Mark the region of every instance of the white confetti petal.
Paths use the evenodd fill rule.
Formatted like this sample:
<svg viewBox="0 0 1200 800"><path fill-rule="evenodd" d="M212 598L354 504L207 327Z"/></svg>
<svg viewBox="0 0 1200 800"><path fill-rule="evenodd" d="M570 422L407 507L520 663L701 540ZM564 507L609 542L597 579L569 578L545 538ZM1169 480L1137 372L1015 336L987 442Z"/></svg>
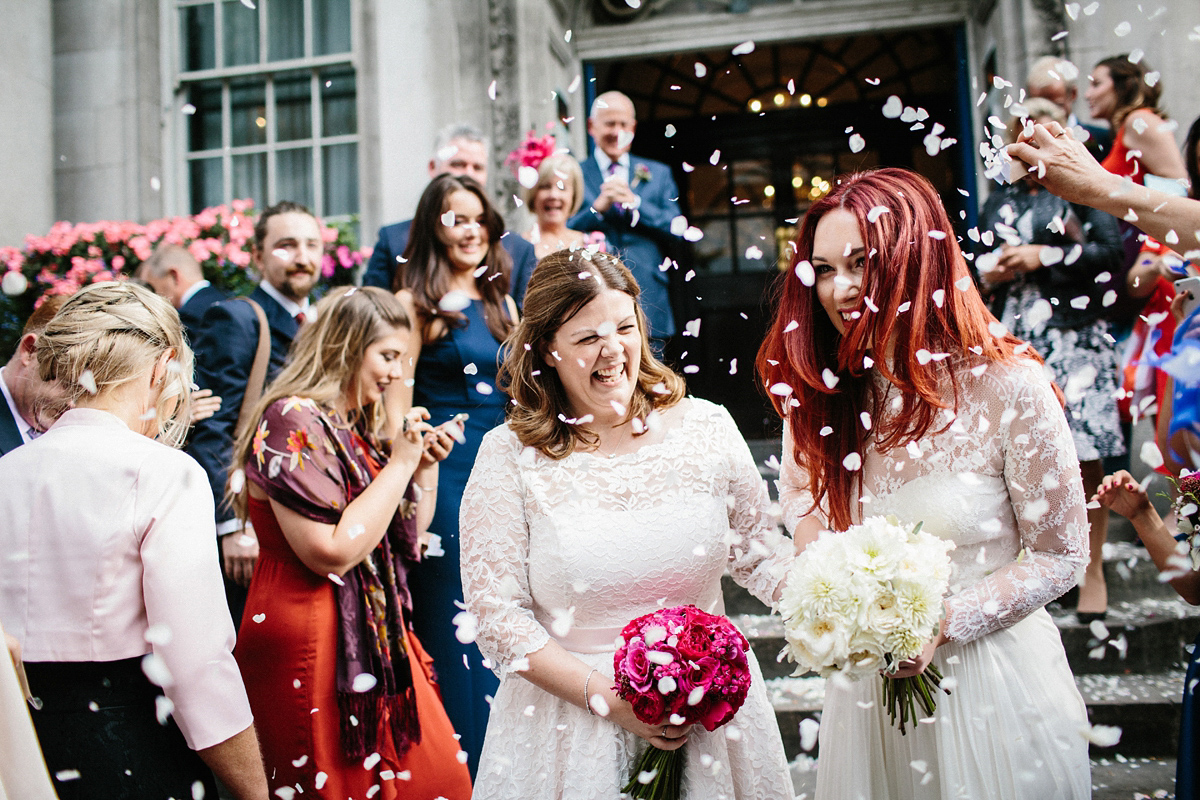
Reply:
<svg viewBox="0 0 1200 800"><path fill-rule="evenodd" d="M29 284L28 280L20 270L8 270L0 281L0 290L6 295L11 297L23 294L28 288Z"/></svg>
<svg viewBox="0 0 1200 800"><path fill-rule="evenodd" d="M867 219L869 223L873 224L878 220L880 216L886 213L890 213L889 209L883 206L876 206L868 211Z"/></svg>
<svg viewBox="0 0 1200 800"><path fill-rule="evenodd" d="M746 41L733 48L731 52L733 56L745 55L751 53L755 50L755 43L752 41Z"/></svg>
<svg viewBox="0 0 1200 800"><path fill-rule="evenodd" d="M860 454L856 452L851 452L843 459L842 464L845 469L852 472L861 469L862 461Z"/></svg>
<svg viewBox="0 0 1200 800"><path fill-rule="evenodd" d="M1121 727L1101 725L1096 725L1092 726L1087 726L1080 729L1080 735L1089 742L1099 747L1110 747L1114 746L1119 742L1122 731Z"/></svg>
<svg viewBox="0 0 1200 800"><path fill-rule="evenodd" d="M853 133L849 139L849 147L852 153L858 153L865 148L865 140L859 133Z"/></svg>
<svg viewBox="0 0 1200 800"><path fill-rule="evenodd" d="M795 273L805 286L813 286L815 283L815 272L813 267L809 261L805 260L801 260L795 267Z"/></svg>
<svg viewBox="0 0 1200 800"><path fill-rule="evenodd" d="M800 742L802 750L807 752L812 750L816 744L820 726L820 723L813 719L809 718L805 718L800 721L799 728L801 740Z"/></svg>
<svg viewBox="0 0 1200 800"><path fill-rule="evenodd" d="M881 111L885 117L892 119L899 117L903 111L903 104L900 98L896 94L888 97Z"/></svg>
<svg viewBox="0 0 1200 800"><path fill-rule="evenodd" d="M361 693L368 692L376 686L377 680L375 676L369 673L360 673L352 680L352 690L357 693Z"/></svg>
<svg viewBox="0 0 1200 800"><path fill-rule="evenodd" d="M1154 441L1147 441L1142 444L1139 455L1141 461L1152 469L1156 469L1164 464L1164 460L1163 455Z"/></svg>

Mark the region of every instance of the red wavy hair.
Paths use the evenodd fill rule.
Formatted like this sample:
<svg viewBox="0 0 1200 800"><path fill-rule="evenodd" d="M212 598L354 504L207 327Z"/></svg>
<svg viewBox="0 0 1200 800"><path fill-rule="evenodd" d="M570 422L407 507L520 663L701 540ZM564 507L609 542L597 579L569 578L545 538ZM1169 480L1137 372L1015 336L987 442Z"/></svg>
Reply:
<svg viewBox="0 0 1200 800"><path fill-rule="evenodd" d="M974 363L1015 360L1021 341L1007 334L997 338L988 328L995 319L985 305L971 277L940 199L928 180L906 169L886 168L838 177L831 192L813 205L803 219L794 242L792 269L780 275L772 291L777 313L757 356L757 370L766 388L786 383L792 390L790 397L767 392L777 412L787 421L794 441L793 458L807 473L814 506L826 512L829 526L840 531L852 524L862 473L843 468L843 461L851 452L863 453L868 434L858 418L862 411L870 412L881 451L893 448L928 434L940 409L957 405L963 356ZM871 299L878 312L863 303L860 318L841 336L816 298L816 290L802 281L796 266L811 259L815 231L825 213L841 208L856 216L866 252L860 297ZM901 406L883 413L882 398L863 363L870 354L882 375L900 390ZM889 343L890 361L872 350L871 342ZM920 364L920 351L950 356ZM822 377L827 368L838 377L835 388L828 387ZM821 437L820 430L828 424L833 433ZM950 386L953 405L945 399Z"/></svg>

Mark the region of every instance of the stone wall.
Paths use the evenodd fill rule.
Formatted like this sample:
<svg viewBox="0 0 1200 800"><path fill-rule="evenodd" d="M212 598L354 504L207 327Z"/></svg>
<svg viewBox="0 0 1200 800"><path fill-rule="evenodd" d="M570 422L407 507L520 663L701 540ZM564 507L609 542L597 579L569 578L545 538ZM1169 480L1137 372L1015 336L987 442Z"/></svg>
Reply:
<svg viewBox="0 0 1200 800"><path fill-rule="evenodd" d="M50 136L53 117L52 93L53 89L51 0L0 0L0 10L4 23L0 28L0 49L5 55L0 62L0 117L5 121L0 128L0 173L3 177L3 189L0 193L0 246L19 246L28 232L44 232L54 220L54 152Z"/></svg>

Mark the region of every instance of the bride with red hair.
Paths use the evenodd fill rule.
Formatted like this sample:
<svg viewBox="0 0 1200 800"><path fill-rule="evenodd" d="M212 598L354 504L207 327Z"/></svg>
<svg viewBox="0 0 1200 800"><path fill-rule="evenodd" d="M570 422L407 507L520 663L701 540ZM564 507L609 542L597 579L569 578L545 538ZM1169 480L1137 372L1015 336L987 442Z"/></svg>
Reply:
<svg viewBox="0 0 1200 800"><path fill-rule="evenodd" d="M1006 333L986 308L972 280L941 202L930 182L905 169L882 169L841 177L831 192L812 206L799 228L792 267L776 286L777 314L758 355L757 368L785 425L780 489L785 521L801 550L825 531L841 531L867 516L888 515L954 542L952 574L940 630L918 658L900 663L897 676L915 676L934 663L945 677L935 716L903 734L887 718L879 681L828 681L822 718L816 795L824 800L926 798L1085 798L1091 795L1085 707L1073 681L1059 633L1043 606L1069 589L1088 559L1087 520L1077 458L1058 393L1028 345Z"/></svg>

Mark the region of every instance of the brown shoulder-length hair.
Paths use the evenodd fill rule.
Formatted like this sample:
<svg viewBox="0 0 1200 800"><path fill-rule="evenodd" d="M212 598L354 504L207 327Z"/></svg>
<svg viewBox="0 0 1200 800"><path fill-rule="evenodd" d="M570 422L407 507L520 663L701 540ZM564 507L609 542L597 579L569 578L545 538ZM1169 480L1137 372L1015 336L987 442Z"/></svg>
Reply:
<svg viewBox="0 0 1200 800"><path fill-rule="evenodd" d="M450 196L457 191L468 191L478 197L483 209L483 225L488 235L488 249L481 264L484 268L474 279L483 301L485 321L489 330L498 341L503 341L511 331L514 323L508 312L505 299L510 289L511 259L501 242L505 229L504 220L489 199L483 186L471 178L444 173L435 177L422 193L410 230L409 240L393 279L393 291L407 289L412 291L424 342L433 341L435 321L441 320L446 327L465 325L466 317L460 310L441 308L440 303L450 289L451 268L443 234L445 227L441 217L449 208Z"/></svg>
<svg viewBox="0 0 1200 800"><path fill-rule="evenodd" d="M524 446L536 448L551 459L561 459L572 453L578 445L594 446L598 437L581 427L564 421L571 416L569 401L556 370L547 366L545 359L556 331L607 288L633 297L641 340L640 371L626 420L645 419L650 412L671 407L685 397L685 380L657 359L650 348L645 317L637 301L641 290L627 267L614 255L567 248L550 254L539 261L526 289L523 317L505 343L505 355L498 374L498 384L513 398L508 408L508 422Z"/></svg>
<svg viewBox="0 0 1200 800"><path fill-rule="evenodd" d="M1129 114L1134 111L1145 108L1166 119L1167 115L1159 106L1162 90L1161 81L1156 81L1152 86L1147 80L1147 74L1152 71L1144 59L1134 63L1130 61L1128 55L1118 55L1101 60L1095 66L1108 68L1113 83L1116 102L1110 122L1114 131L1120 128Z"/></svg>
<svg viewBox="0 0 1200 800"><path fill-rule="evenodd" d="M849 453L863 451L868 435L858 417L862 411L870 412L880 449L886 450L922 437L932 428L939 410L952 405L945 399L947 386L956 407L963 359L976 363L1014 360L1021 341L1007 334L997 338L988 328L995 321L973 283L940 198L928 180L906 169L886 168L838 177L831 192L811 207L797 232L792 268L778 277L773 292L777 312L757 357L757 371L776 410L787 421L794 441L793 458L807 473L815 509L825 509L830 526L841 531L851 525L862 474L842 466ZM809 267L816 228L825 215L838 208L856 216L866 252L861 291L861 318L842 336L819 303ZM883 414L882 393L877 392L863 358L870 353L879 372L901 391L898 412ZM872 343L889 343L890 359L872 349ZM831 389L822 375L827 369L839 379ZM824 437L819 432L827 425L833 431ZM930 353L950 356L929 361Z"/></svg>

